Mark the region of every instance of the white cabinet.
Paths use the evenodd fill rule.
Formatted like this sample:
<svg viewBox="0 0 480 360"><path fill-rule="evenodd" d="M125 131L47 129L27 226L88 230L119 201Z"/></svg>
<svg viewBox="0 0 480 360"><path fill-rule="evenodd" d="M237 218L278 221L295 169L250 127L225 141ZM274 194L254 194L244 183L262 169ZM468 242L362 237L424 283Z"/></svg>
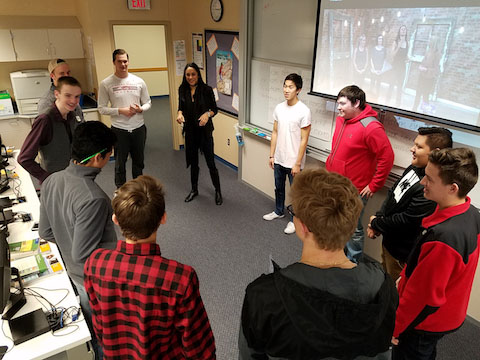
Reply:
<svg viewBox="0 0 480 360"><path fill-rule="evenodd" d="M13 29L12 32L16 55L17 55L17 61L45 60L51 58L47 31L43 29Z"/></svg>
<svg viewBox="0 0 480 360"><path fill-rule="evenodd" d="M12 29L13 41L15 47L16 61L46 60L56 58L62 58L66 59L77 58L83 58L84 54L81 33L80 29Z"/></svg>
<svg viewBox="0 0 480 360"><path fill-rule="evenodd" d="M6 62L15 61L16 59L12 40L10 30L6 30L2 29L0 31L0 62Z"/></svg>
<svg viewBox="0 0 480 360"><path fill-rule="evenodd" d="M80 29L47 29L48 37L50 42L51 54L51 58L62 58L66 59L77 58L84 58L84 53L82 41L82 37Z"/></svg>

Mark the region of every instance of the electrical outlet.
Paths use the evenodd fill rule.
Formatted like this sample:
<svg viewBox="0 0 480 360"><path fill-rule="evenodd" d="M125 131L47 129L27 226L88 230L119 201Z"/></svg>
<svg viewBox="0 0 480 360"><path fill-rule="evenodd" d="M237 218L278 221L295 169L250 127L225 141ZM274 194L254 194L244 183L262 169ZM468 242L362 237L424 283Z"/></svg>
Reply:
<svg viewBox="0 0 480 360"><path fill-rule="evenodd" d="M227 141L227 145L230 146L230 140L228 137Z"/></svg>

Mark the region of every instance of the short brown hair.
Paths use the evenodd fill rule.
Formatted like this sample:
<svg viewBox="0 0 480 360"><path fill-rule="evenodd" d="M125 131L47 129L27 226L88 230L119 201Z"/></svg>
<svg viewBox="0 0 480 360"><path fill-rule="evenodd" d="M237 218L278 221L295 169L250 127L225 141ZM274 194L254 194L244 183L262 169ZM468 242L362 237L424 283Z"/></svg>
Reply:
<svg viewBox="0 0 480 360"><path fill-rule="evenodd" d="M302 221L314 235L319 247L326 250L334 250L343 249L353 233L357 225L360 212L363 206L356 188L349 179L341 175L329 172L324 169L308 169L295 176L291 191L293 208L296 217Z"/></svg>
<svg viewBox="0 0 480 360"><path fill-rule="evenodd" d="M426 143L428 147L429 145L430 150L436 149L451 148L453 145L452 138L452 134L450 130L440 127L421 127L417 130L419 135L426 136Z"/></svg>
<svg viewBox="0 0 480 360"><path fill-rule="evenodd" d="M158 229L161 220L165 212L165 205L163 185L159 181L152 177L147 175L143 175L126 183L117 190L115 196L112 201L112 206L123 235L130 240L138 240L147 238Z"/></svg>
<svg viewBox="0 0 480 360"><path fill-rule="evenodd" d="M355 105L358 100L359 102L359 108L360 110L364 110L366 105L366 97L365 93L362 89L355 85L345 87L338 93L337 97L337 101L340 97L345 97L351 102L353 107Z"/></svg>
<svg viewBox="0 0 480 360"><path fill-rule="evenodd" d="M79 81L73 77L69 76L63 76L58 79L57 82L56 90L60 92L61 92L61 88L65 85L75 86L81 88L81 85Z"/></svg>
<svg viewBox="0 0 480 360"><path fill-rule="evenodd" d="M459 189L458 196L463 199L478 181L478 168L475 155L473 151L467 148L447 148L449 149L433 150L429 156L429 162L436 166L439 170L439 175L444 185L456 183Z"/></svg>
<svg viewBox="0 0 480 360"><path fill-rule="evenodd" d="M113 53L112 54L113 62L115 62L117 54L118 55L124 55L124 53L127 57L128 60L129 58L129 56L127 52L125 51L127 50L121 49L115 49Z"/></svg>

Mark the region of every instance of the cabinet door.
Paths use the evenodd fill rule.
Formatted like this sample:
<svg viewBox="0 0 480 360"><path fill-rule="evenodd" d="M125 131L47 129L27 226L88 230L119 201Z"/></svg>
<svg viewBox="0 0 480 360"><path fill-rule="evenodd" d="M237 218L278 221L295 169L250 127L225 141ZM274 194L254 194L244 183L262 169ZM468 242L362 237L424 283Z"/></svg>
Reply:
<svg viewBox="0 0 480 360"><path fill-rule="evenodd" d="M13 46L10 30L6 30L2 29L1 31L0 29L0 62L7 62L14 61L17 59L16 58Z"/></svg>
<svg viewBox="0 0 480 360"><path fill-rule="evenodd" d="M84 58L84 52L83 48L82 37L80 29L48 29L48 38L50 43L51 49L51 57L54 58L70 59L75 58Z"/></svg>
<svg viewBox="0 0 480 360"><path fill-rule="evenodd" d="M29 133L31 129L30 119L19 118L11 117L13 118L1 119L0 122L0 132L2 136L2 142L7 146L13 146L17 149L21 148L26 137Z"/></svg>
<svg viewBox="0 0 480 360"><path fill-rule="evenodd" d="M47 29L12 29L13 41L17 57L17 61L46 60L51 59Z"/></svg>

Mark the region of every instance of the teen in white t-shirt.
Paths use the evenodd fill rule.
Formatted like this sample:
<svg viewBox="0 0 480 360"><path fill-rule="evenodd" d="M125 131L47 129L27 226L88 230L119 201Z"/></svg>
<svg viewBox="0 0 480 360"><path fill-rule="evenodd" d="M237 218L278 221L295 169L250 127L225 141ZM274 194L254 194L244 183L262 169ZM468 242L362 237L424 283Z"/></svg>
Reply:
<svg viewBox="0 0 480 360"><path fill-rule="evenodd" d="M290 74L285 79L283 87L283 91L286 101L277 105L273 113L274 123L272 134L269 162L270 167L274 170L275 184L275 193L276 207L274 212L262 216L266 220L272 220L284 217L285 187L286 176L288 176L291 185L294 177L304 167L306 148L311 128L311 113L309 108L302 102L298 99L298 95L302 88L303 84L301 76L297 74ZM290 221L284 231L287 235L295 232L294 223Z"/></svg>

